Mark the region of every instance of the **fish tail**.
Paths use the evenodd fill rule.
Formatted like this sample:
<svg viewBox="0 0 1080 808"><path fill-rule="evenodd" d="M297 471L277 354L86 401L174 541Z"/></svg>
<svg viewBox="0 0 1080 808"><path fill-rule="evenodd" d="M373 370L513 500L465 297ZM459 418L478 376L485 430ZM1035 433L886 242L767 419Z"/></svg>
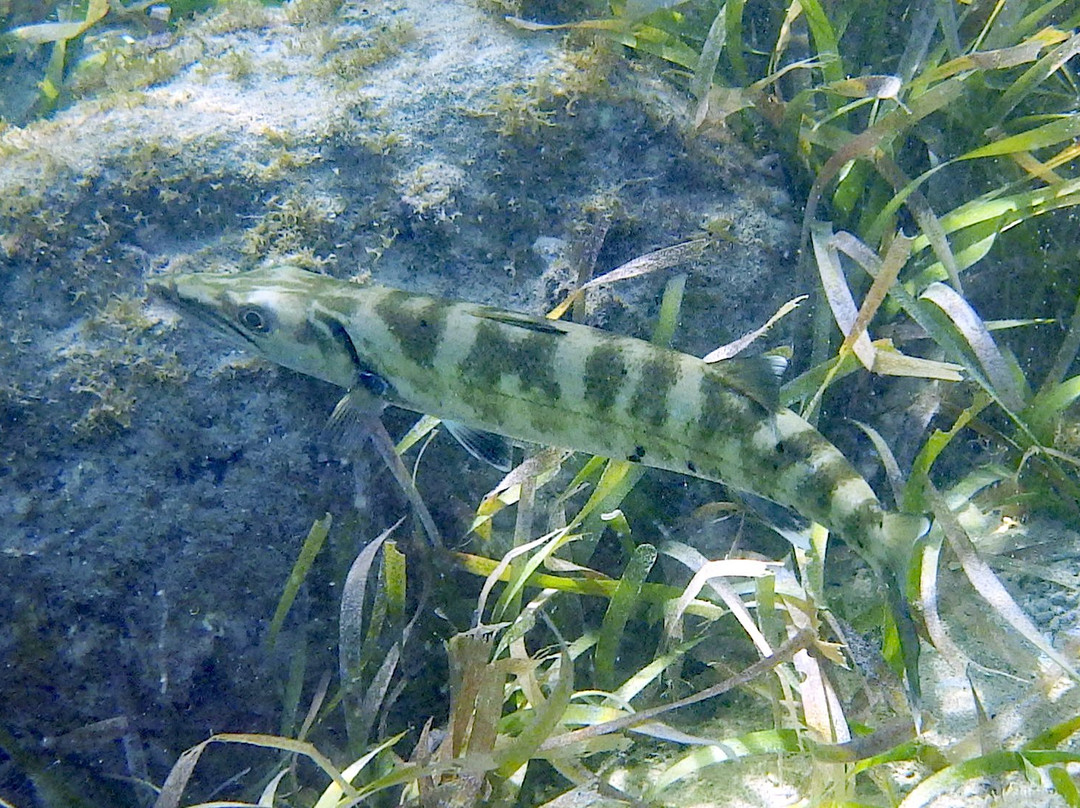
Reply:
<svg viewBox="0 0 1080 808"><path fill-rule="evenodd" d="M884 513L882 521L882 530L887 560L880 572L885 586L887 602L897 629L901 659L904 668L913 709L917 713L921 698L921 686L918 666L920 651L919 633L909 605L907 582L911 559L916 542L928 532L930 524L926 518L920 515L900 513Z"/></svg>

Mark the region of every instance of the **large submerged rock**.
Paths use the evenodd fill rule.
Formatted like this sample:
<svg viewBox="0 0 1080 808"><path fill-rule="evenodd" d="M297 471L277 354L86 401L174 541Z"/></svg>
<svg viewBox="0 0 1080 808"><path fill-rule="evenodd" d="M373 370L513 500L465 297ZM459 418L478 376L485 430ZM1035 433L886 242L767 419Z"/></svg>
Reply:
<svg viewBox="0 0 1080 808"><path fill-rule="evenodd" d="M407 511L380 468L343 468L320 433L340 391L237 353L221 339L144 299L144 277L167 272L247 268L282 254L343 278L369 274L385 284L538 312L557 301L584 264L602 272L644 252L689 238L703 227L725 234L690 271L679 346L699 354L758 324L795 290L789 279L794 235L787 197L764 166L736 144L685 138L688 101L655 84L605 45L519 31L467 2L343 3L300 0L277 9L236 1L182 27L171 44L101 39L99 57L83 65L78 80L97 91L48 119L0 135L0 547L0 716L27 755L82 762L117 804L138 804L145 793L103 778L118 774L160 782L181 750L216 730L278 731L290 664L306 653L309 683L333 667L337 586L357 548ZM448 536L462 537L469 509L499 477L441 438L421 463L419 485ZM267 625L307 528L327 511L336 517L330 549L311 575L290 627L274 651L265 646ZM600 291L590 302L590 323L639 336L648 335L665 277L646 277ZM390 426L400 432L411 418L392 414Z"/></svg>

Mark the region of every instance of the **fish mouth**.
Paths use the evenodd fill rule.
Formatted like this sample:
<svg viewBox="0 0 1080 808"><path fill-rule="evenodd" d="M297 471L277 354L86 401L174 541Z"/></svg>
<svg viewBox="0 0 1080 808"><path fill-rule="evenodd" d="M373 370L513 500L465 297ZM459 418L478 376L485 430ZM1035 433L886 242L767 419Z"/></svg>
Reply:
<svg viewBox="0 0 1080 808"><path fill-rule="evenodd" d="M183 316L193 318L217 332L231 339L240 341L245 345L257 347L255 341L246 333L222 315L218 308L199 299L181 292L175 279L166 278L147 279L146 286L151 296L160 299Z"/></svg>
<svg viewBox="0 0 1080 808"><path fill-rule="evenodd" d="M190 301L180 295L175 278L163 277L146 278L145 284L149 296L160 299L178 309L185 310L190 305Z"/></svg>

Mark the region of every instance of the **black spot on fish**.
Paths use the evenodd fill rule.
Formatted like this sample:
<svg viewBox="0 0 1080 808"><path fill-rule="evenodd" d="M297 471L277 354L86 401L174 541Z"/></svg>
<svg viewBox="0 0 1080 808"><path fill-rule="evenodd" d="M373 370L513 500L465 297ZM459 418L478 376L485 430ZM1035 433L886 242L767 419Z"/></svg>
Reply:
<svg viewBox="0 0 1080 808"><path fill-rule="evenodd" d="M676 354L659 352L644 362L638 384L629 405L629 414L658 427L664 424L668 414L668 398L679 377L679 360Z"/></svg>
<svg viewBox="0 0 1080 808"><path fill-rule="evenodd" d="M688 471L692 474L696 474L697 470L696 465L691 461L687 461L686 466Z"/></svg>
<svg viewBox="0 0 1080 808"><path fill-rule="evenodd" d="M387 294L376 304L375 311L398 342L404 355L409 359L422 367L431 369L446 325L447 304L396 290Z"/></svg>
<svg viewBox="0 0 1080 808"><path fill-rule="evenodd" d="M635 447L635 451L626 458L631 462L641 463L646 452L645 447L639 445Z"/></svg>
<svg viewBox="0 0 1080 808"><path fill-rule="evenodd" d="M612 341L604 341L592 349L586 359L584 372L585 400L601 411L611 410L627 375L627 365L618 346Z"/></svg>
<svg viewBox="0 0 1080 808"><path fill-rule="evenodd" d="M776 444L776 459L779 466L787 467L800 463L808 464L819 447L828 450L827 443L821 435L812 429L807 429L802 432L789 436L783 441Z"/></svg>

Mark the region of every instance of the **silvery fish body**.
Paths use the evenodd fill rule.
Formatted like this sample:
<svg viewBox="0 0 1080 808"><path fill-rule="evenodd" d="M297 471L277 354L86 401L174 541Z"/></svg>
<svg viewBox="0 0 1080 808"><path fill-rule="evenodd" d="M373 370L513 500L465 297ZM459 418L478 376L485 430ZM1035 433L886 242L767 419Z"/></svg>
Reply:
<svg viewBox="0 0 1080 808"><path fill-rule="evenodd" d="M870 486L831 442L793 411L772 405L741 362L707 364L699 358L586 326L538 318L474 304L443 300L375 285L342 281L283 264L240 274L197 274L174 276L153 283L168 298L278 364L351 390L374 379L378 394L388 403L512 438L622 459L719 482L780 503L823 525L852 544L876 567L897 570L919 529L909 516L885 512Z"/></svg>

